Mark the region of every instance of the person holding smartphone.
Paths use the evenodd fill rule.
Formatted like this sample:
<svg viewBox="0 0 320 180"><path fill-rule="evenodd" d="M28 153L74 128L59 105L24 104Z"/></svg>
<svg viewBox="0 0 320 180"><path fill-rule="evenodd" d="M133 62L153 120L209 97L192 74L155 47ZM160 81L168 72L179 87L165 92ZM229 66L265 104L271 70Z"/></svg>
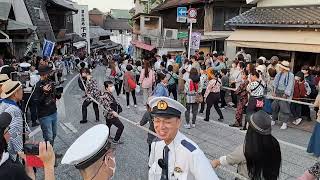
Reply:
<svg viewBox="0 0 320 180"><path fill-rule="evenodd" d="M14 161L11 159L7 150L7 145L10 139L10 134L9 132L10 128L9 126L13 117L7 112L3 112L0 115L1 122L0 120L0 179L23 180L35 179L35 175L33 169L27 166L25 167L19 162ZM50 143L41 142L39 145L39 157L43 164L44 168L45 180L54 180L55 178L54 173L54 169L55 157L53 149ZM26 157L22 151L18 155L24 159Z"/></svg>

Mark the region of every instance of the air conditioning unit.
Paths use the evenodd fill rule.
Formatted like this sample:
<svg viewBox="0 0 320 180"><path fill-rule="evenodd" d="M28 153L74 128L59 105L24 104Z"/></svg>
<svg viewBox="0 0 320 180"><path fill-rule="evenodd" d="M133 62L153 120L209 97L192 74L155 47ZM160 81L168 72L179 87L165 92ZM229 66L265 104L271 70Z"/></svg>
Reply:
<svg viewBox="0 0 320 180"><path fill-rule="evenodd" d="M164 32L165 39L177 39L178 31L177 29L164 29L165 34Z"/></svg>

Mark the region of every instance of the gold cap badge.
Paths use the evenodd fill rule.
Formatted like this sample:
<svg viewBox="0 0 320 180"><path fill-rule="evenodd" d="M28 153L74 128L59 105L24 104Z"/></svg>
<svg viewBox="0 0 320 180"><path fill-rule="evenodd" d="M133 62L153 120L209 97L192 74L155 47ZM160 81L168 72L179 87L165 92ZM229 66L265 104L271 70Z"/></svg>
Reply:
<svg viewBox="0 0 320 180"><path fill-rule="evenodd" d="M160 110L165 110L169 107L168 106L167 102L166 102L162 100L158 102L157 105L157 109Z"/></svg>

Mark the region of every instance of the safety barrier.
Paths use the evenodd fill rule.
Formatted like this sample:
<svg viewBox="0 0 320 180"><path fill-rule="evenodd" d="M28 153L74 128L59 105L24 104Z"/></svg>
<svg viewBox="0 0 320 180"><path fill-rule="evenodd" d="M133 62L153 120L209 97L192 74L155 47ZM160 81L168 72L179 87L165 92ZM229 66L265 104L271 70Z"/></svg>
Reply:
<svg viewBox="0 0 320 180"><path fill-rule="evenodd" d="M287 99L279 97L265 95L265 98L270 99L278 100L283 101L294 103L298 104L305 105L309 106L314 107L314 104L300 101L289 99ZM235 91L237 90L235 88L223 87L225 86L221 87L226 90Z"/></svg>

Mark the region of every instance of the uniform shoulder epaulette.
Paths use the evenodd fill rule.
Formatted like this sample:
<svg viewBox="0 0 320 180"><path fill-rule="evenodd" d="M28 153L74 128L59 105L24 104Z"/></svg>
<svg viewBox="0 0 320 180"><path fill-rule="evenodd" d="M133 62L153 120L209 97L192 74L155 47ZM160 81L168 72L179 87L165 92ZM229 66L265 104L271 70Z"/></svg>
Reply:
<svg viewBox="0 0 320 180"><path fill-rule="evenodd" d="M181 144L191 152L192 152L197 149L195 146L186 140L182 140L181 143Z"/></svg>

